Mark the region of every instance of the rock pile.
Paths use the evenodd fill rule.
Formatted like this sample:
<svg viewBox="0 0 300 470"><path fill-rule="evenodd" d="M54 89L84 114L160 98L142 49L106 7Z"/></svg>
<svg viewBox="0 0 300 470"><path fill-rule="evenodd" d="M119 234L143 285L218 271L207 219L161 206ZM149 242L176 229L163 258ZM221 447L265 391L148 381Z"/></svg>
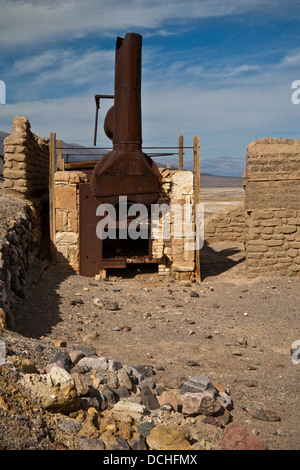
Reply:
<svg viewBox="0 0 300 470"><path fill-rule="evenodd" d="M253 435L249 437L245 429L242 434L244 441L237 444L236 433L226 434L230 429L232 403L229 393L222 386L211 381L207 376L200 374L189 378L146 364L124 365L119 361L97 356L93 351L83 346L76 349L56 348L43 366L25 355L16 354L11 350L5 353L5 342L2 341L0 368L8 368L18 373L17 380L20 387L44 413L55 417L63 447L68 449L85 450L197 450L228 448L232 446L260 449L265 447ZM5 398L0 394L0 410L5 410ZM211 439L204 438L208 433L203 432L203 427L211 430ZM43 347L36 344L40 354ZM5 413L10 413L7 406Z"/></svg>

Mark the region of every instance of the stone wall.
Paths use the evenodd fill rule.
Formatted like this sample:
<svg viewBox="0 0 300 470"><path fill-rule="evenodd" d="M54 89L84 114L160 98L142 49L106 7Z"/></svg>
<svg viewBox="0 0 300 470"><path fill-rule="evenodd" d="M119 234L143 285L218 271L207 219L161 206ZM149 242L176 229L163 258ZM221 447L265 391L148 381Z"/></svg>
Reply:
<svg viewBox="0 0 300 470"><path fill-rule="evenodd" d="M246 251L247 273L248 277L279 275L284 276L300 276L300 144L300 140L286 139L260 139L249 144L247 151L247 161L244 179L245 188L246 230Z"/></svg>
<svg viewBox="0 0 300 470"><path fill-rule="evenodd" d="M0 327L13 329L17 313L16 306L16 298L24 296L24 286L26 282L26 273L35 261L40 249L40 231L39 224L41 207L38 203L32 204L27 202L1 195L0 200L0 217L1 221L0 234Z"/></svg>
<svg viewBox="0 0 300 470"><path fill-rule="evenodd" d="M160 257L165 254L169 260L167 265L159 265L159 274L164 275L172 274L170 276L180 279L190 279L194 277L195 266L194 257L194 251L188 246L195 241L191 236L194 231L194 220L192 211L188 214L184 214L183 208L185 204L192 205L194 200L193 173L189 171L164 170L162 173L162 186L160 196L156 204L160 205L167 204L171 207L170 224L170 239L153 239L153 257ZM182 237L178 238L174 237L174 225L176 221L182 219ZM162 227L163 219L161 218L157 229L162 234ZM181 207L178 212L179 217L176 219L176 213L172 208L176 209L176 206Z"/></svg>
<svg viewBox="0 0 300 470"><path fill-rule="evenodd" d="M204 231L205 233L205 242L209 244L217 242L233 242L244 243L245 239L246 220L245 219L245 208L244 201L240 203L217 212L205 219Z"/></svg>
<svg viewBox="0 0 300 470"><path fill-rule="evenodd" d="M48 143L49 139L45 138L39 138L30 130L31 126L27 118L22 116L16 116L13 120L12 132L4 141L4 168L3 172L5 180L4 186L7 191L15 193L22 197L29 198L36 197L48 193L49 177L49 148Z"/></svg>
<svg viewBox="0 0 300 470"><path fill-rule="evenodd" d="M59 171L55 173L55 219L56 233L55 237L56 255L56 263L68 269L73 269L75 272L79 272L79 183L87 180L86 176L83 172L69 171Z"/></svg>

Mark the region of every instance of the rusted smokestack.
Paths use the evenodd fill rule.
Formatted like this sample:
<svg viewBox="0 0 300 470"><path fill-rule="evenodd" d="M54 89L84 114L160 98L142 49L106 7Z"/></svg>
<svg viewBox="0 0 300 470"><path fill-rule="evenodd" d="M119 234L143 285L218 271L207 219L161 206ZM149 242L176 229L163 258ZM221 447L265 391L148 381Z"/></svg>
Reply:
<svg viewBox="0 0 300 470"><path fill-rule="evenodd" d="M115 117L114 121L113 144L114 150L128 151L141 150L142 143L141 108L141 58L142 36L133 33L129 33L123 38L117 37L116 48L115 73L115 100L114 111Z"/></svg>
<svg viewBox="0 0 300 470"><path fill-rule="evenodd" d="M133 201L149 205L158 198L160 186L160 176L157 167L150 157L142 153L141 87L141 63L142 35L128 32L124 38L117 37L115 56L115 83L114 106L108 111L105 126L106 134L113 140L113 150L104 156L97 164L94 169L91 180L92 193L100 201L116 204L120 195L125 195Z"/></svg>

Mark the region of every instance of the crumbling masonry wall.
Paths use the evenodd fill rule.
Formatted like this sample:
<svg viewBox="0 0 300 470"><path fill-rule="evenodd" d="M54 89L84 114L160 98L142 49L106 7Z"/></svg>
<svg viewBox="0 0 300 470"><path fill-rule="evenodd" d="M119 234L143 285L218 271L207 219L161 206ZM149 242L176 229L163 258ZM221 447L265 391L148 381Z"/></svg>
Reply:
<svg viewBox="0 0 300 470"><path fill-rule="evenodd" d="M48 192L49 178L49 138L39 138L30 130L31 126L27 118L22 116L15 116L13 120L12 132L4 141L4 168L3 173L5 180L4 186L6 190L24 198L32 198Z"/></svg>
<svg viewBox="0 0 300 470"><path fill-rule="evenodd" d="M86 175L82 172L70 171L57 171L55 174L55 234L56 262L59 265L67 269L71 269L78 273L79 271L79 183L87 181Z"/></svg>
<svg viewBox="0 0 300 470"><path fill-rule="evenodd" d="M175 278L185 280L193 279L195 270L195 257L194 250L190 249L190 245L195 242L194 235L195 228L194 215L192 208L194 201L194 190L193 173L189 171L163 170L161 189L159 199L154 203L160 206L166 204L170 206L170 239L161 237L153 240L153 246L152 251L153 257L160 257L166 255L168 259L167 265L163 264L159 265L159 275L170 275ZM175 224L182 221L182 236L176 239L175 232ZM159 223L156 229L159 234L162 234L163 217L161 215ZM184 212L184 205L192 210Z"/></svg>
<svg viewBox="0 0 300 470"><path fill-rule="evenodd" d="M205 242L208 244L223 242L233 242L244 243L245 237L246 222L245 219L245 206L243 202L219 211L210 216L205 219Z"/></svg>
<svg viewBox="0 0 300 470"><path fill-rule="evenodd" d="M286 139L275 139L267 138L257 140L249 144L247 151L247 162L244 176L246 220L246 252L247 274L249 278L278 275L283 276L300 276L300 140Z"/></svg>

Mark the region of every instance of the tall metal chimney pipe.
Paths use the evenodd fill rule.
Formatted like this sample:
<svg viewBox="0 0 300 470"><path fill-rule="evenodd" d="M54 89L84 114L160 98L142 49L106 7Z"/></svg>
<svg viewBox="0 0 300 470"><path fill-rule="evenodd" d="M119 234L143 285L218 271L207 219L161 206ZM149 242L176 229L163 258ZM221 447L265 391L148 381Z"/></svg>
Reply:
<svg viewBox="0 0 300 470"><path fill-rule="evenodd" d="M142 143L141 92L141 60L142 38L139 34L131 33L127 33L124 38L117 37L115 56L115 93L114 116L113 150L130 151L141 150Z"/></svg>

